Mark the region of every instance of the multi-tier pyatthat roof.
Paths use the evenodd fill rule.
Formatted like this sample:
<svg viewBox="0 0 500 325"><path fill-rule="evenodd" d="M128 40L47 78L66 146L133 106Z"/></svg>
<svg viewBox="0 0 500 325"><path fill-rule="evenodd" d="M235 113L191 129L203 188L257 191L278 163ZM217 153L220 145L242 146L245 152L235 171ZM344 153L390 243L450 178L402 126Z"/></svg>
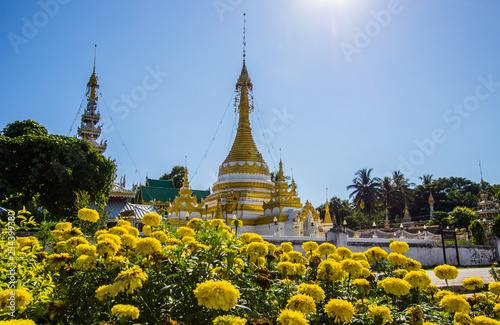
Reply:
<svg viewBox="0 0 500 325"><path fill-rule="evenodd" d="M103 141L97 142L102 130L102 126L98 125L100 118L100 114L97 108L97 103L98 99L97 94L97 89L99 88L98 79L95 72L95 57L94 60L94 67L87 86L87 106L81 118L81 124L78 128L78 136L90 142L95 150L102 154L107 149L107 141Z"/></svg>

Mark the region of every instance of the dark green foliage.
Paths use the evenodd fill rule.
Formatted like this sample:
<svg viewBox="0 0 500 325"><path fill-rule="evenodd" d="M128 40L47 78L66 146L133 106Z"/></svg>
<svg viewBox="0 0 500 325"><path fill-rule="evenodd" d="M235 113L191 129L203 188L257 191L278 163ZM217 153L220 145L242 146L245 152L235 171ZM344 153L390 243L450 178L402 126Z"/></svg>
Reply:
<svg viewBox="0 0 500 325"><path fill-rule="evenodd" d="M53 219L70 218L75 215L75 191L85 191L99 203L106 202L111 188L115 170L115 166L113 162L93 149L89 142L71 137L44 134L36 131L16 137L0 136L0 199L7 201L1 204L5 207L11 207L15 209L21 205L27 205L36 198L37 205L45 208ZM10 126L3 130L7 134L19 134L18 130L14 132ZM25 130L40 130L44 127L35 127L33 123L24 123L31 126ZM19 130L24 122L9 124Z"/></svg>
<svg viewBox="0 0 500 325"><path fill-rule="evenodd" d="M500 238L500 213L498 216L494 218L492 225L492 230L494 235L498 238Z"/></svg>
<svg viewBox="0 0 500 325"><path fill-rule="evenodd" d="M448 218L450 226L461 229L464 228L468 228L470 224L473 220L477 219L477 217L474 211L474 210L464 207L457 207L451 212L450 213Z"/></svg>
<svg viewBox="0 0 500 325"><path fill-rule="evenodd" d="M173 186L175 188L181 188L183 183L185 172L185 168L181 166L174 166L169 174L166 174L166 173L159 178L161 180L172 180Z"/></svg>
<svg viewBox="0 0 500 325"><path fill-rule="evenodd" d="M478 220L474 220L470 225L469 227L469 231L471 235L472 239L472 243L475 245L485 245L487 242L485 231L483 226Z"/></svg>
<svg viewBox="0 0 500 325"><path fill-rule="evenodd" d="M43 126L36 122L32 120L25 120L21 121L16 121L12 123L7 124L7 126L3 129L2 134L7 137L13 138L25 135L45 136L48 135L47 129Z"/></svg>
<svg viewBox="0 0 500 325"><path fill-rule="evenodd" d="M449 221L448 216L450 215L446 212L439 211L435 211L433 214L433 218L427 224L428 226L435 225L447 226L449 225Z"/></svg>

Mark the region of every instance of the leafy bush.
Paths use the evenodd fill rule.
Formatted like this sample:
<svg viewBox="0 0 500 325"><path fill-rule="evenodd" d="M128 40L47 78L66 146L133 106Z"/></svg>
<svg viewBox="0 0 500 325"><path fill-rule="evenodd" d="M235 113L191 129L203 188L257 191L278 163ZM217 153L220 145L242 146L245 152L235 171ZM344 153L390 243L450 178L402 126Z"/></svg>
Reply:
<svg viewBox="0 0 500 325"><path fill-rule="evenodd" d="M472 243L475 245L486 245L487 241L486 234L483 226L478 220L474 220L469 227L470 235L471 233Z"/></svg>

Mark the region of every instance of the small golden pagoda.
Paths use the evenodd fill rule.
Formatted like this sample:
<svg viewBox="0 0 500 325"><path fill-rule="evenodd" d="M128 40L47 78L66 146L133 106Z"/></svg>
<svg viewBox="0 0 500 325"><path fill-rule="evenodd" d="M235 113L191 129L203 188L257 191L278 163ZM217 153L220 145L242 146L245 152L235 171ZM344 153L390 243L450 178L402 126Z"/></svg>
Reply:
<svg viewBox="0 0 500 325"><path fill-rule="evenodd" d="M202 217L203 209L205 203L203 199L199 204L196 195L194 195L189 183L188 178L188 170L186 165L184 178L183 185L179 191L179 195L175 197L174 202L167 208L167 212L172 218L172 222L175 222L175 217L181 218L187 220L191 218L197 217L198 218Z"/></svg>
<svg viewBox="0 0 500 325"><path fill-rule="evenodd" d="M102 130L102 126L98 126L100 118L100 114L97 108L97 103L98 99L97 94L97 89L99 88L98 79L95 72L96 55L94 55L94 67L87 86L87 106L81 118L81 124L77 131L79 137L90 142L95 150L102 154L107 149L107 141L103 141L97 142Z"/></svg>
<svg viewBox="0 0 500 325"><path fill-rule="evenodd" d="M498 204L488 199L488 193L486 189L486 185L481 177L481 185L480 196L481 198L478 204L478 209L476 213L479 219L484 220L482 219L490 220L494 219L499 213Z"/></svg>

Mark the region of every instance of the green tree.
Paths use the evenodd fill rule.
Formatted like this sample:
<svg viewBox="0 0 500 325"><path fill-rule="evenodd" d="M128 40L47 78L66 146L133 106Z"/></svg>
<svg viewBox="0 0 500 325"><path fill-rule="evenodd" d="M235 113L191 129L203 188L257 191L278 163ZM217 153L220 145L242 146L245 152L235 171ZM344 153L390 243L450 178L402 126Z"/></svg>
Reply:
<svg viewBox="0 0 500 325"><path fill-rule="evenodd" d="M401 197L394 184L390 177L387 176L382 179L380 189L380 194L379 201L381 205L384 209L384 212L388 211L391 209L400 205Z"/></svg>
<svg viewBox="0 0 500 325"><path fill-rule="evenodd" d="M0 198L4 207L16 209L23 205L27 205L35 199L38 205L46 209L54 219L66 218L71 219L75 214L75 193L79 191L86 191L95 199L96 203L101 205L107 201L111 189L115 171L115 163L94 150L88 141L59 135L45 134L44 127L35 122L23 121L11 123L2 131L4 135L0 136ZM6 135L18 135L12 137Z"/></svg>
<svg viewBox="0 0 500 325"><path fill-rule="evenodd" d="M487 241L485 231L483 226L478 220L474 220L470 225L469 227L469 231L471 235L473 245L486 245Z"/></svg>
<svg viewBox="0 0 500 325"><path fill-rule="evenodd" d="M182 186L185 175L185 168L182 166L174 166L169 174L166 173L159 178L161 180L172 180L173 186L175 188L181 188Z"/></svg>
<svg viewBox="0 0 500 325"><path fill-rule="evenodd" d="M404 209L405 205L410 204L413 198L413 191L410 187L414 186L415 184L410 182L410 180L403 175L400 171L394 171L392 175L392 181L395 188L399 196L399 203L397 207L398 214L404 215Z"/></svg>
<svg viewBox="0 0 500 325"><path fill-rule="evenodd" d="M352 214L352 206L348 200L343 200L337 197L332 197L329 202L329 212L333 222L333 217L335 216L337 224L340 225L342 224L346 217ZM322 204L315 209L320 212L320 217L323 221L325 214L325 204Z"/></svg>
<svg viewBox="0 0 500 325"><path fill-rule="evenodd" d="M419 177L419 178L422 182L422 185L427 185L431 184L434 180L433 178L433 174L424 174L424 175Z"/></svg>
<svg viewBox="0 0 500 325"><path fill-rule="evenodd" d="M453 227L454 228L468 228L470 224L472 221L477 219L477 217L475 213L472 209L464 207L457 207L452 211L450 212L448 217L449 223L449 225Z"/></svg>
<svg viewBox="0 0 500 325"><path fill-rule="evenodd" d="M368 214L369 218L371 218L371 215L374 211L378 203L378 199L380 195L380 185L381 180L377 177L371 177L371 173L373 169L364 168L355 172L356 178L353 179L353 184L347 186L347 190L353 190L349 196L349 198L352 198L355 206L359 209Z"/></svg>

